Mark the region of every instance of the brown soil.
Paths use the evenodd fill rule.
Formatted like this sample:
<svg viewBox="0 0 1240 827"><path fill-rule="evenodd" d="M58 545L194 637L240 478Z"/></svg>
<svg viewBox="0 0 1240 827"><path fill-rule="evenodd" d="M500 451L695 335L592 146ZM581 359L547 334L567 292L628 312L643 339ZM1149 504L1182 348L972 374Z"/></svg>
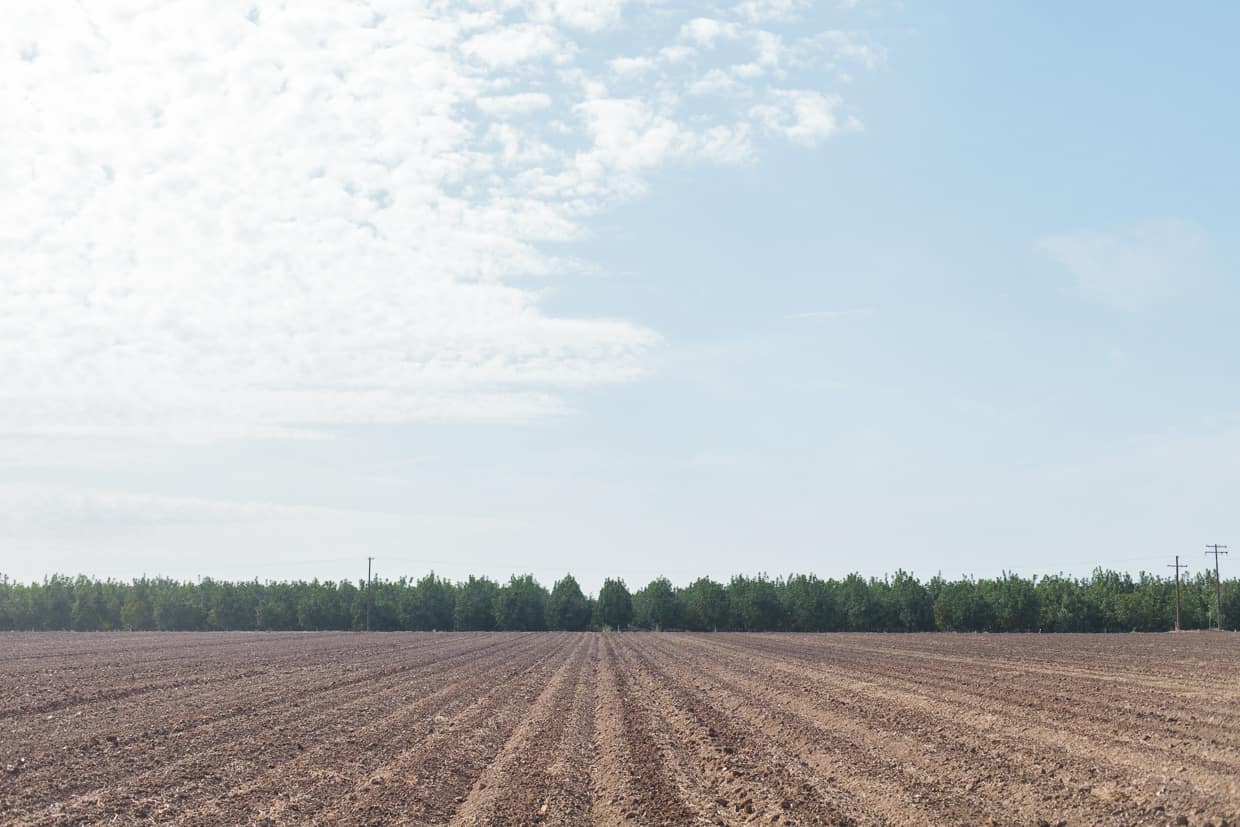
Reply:
<svg viewBox="0 0 1240 827"><path fill-rule="evenodd" d="M10 825L113 824L725 825L740 824L1141 824L1240 825L1240 635L1217 633L1112 636L547 634L237 634L0 634L0 823Z"/></svg>

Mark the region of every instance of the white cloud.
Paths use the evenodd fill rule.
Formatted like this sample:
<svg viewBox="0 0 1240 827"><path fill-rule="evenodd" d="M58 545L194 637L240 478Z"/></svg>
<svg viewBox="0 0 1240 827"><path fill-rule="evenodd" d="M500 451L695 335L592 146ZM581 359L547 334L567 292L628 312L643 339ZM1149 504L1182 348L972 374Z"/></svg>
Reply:
<svg viewBox="0 0 1240 827"><path fill-rule="evenodd" d="M697 137L696 151L704 157L716 162L734 164L752 160L754 152L751 138L753 133L748 124L739 124L734 126L717 126L706 130Z"/></svg>
<svg viewBox="0 0 1240 827"><path fill-rule="evenodd" d="M578 157L578 169L601 168L586 175L591 178L605 174L602 167L623 172L632 172L659 166L684 152L686 136L680 124L658 113L640 99L605 98L584 102L577 107L593 140L592 148Z"/></svg>
<svg viewBox="0 0 1240 827"><path fill-rule="evenodd" d="M553 160L556 154L555 150L547 144L532 137L525 131L508 123L494 123L487 129L486 137L499 148L499 154L496 160L502 166L519 170L526 168L530 165ZM565 233L575 233L575 228L566 226Z"/></svg>
<svg viewBox="0 0 1240 827"><path fill-rule="evenodd" d="M770 21L786 21L798 19L801 14L809 5L808 0L745 0L734 7L733 12L741 18L752 23L760 23Z"/></svg>
<svg viewBox="0 0 1240 827"><path fill-rule="evenodd" d="M609 61L608 66L614 74L622 76L631 76L642 75L656 68L657 63L654 59L647 57L620 57Z"/></svg>
<svg viewBox="0 0 1240 827"><path fill-rule="evenodd" d="M832 135L840 128L835 113L841 102L839 98L808 90L773 90L769 101L753 108L752 112L754 119L768 130L782 135L793 141L806 145L814 145L818 140Z"/></svg>
<svg viewBox="0 0 1240 827"><path fill-rule="evenodd" d="M647 174L661 165L681 161L746 162L755 156L753 119L770 133L808 143L832 133L838 100L816 92L768 91L761 71L732 71L741 92L767 102L755 109L722 103L713 112L686 114L683 103L690 86L717 67L674 62L698 53L679 41L683 25L695 44L747 36L762 49L777 43L729 22L671 19L649 55L607 58L616 38L602 36L585 64L579 39L625 23L621 0L501 0L455 5L395 4L382 9L331 0L279 5L228 4L199 0L83 4L51 0L7 9L0 44L0 333L0 432L20 434L152 434L195 439L303 434L329 424L538 417L566 410L563 389L639 378L657 335L624 320L555 317L541 307L541 290L521 277L557 275L567 268L547 245L581 236L580 218L645 190ZM603 78L623 75L624 95L611 95Z"/></svg>
<svg viewBox="0 0 1240 827"><path fill-rule="evenodd" d="M756 63L735 64L730 70L731 76L741 79L749 80L757 78L761 76L765 73L765 69L760 65Z"/></svg>
<svg viewBox="0 0 1240 827"><path fill-rule="evenodd" d="M872 43L865 37L856 33L834 30L829 30L807 39L806 46L826 53L830 60L839 62L848 61L860 64L871 71L886 64L886 50Z"/></svg>
<svg viewBox="0 0 1240 827"><path fill-rule="evenodd" d="M785 49L782 38L778 35L767 31L756 31L753 36L756 58L759 66L768 67L776 66L781 62Z"/></svg>
<svg viewBox="0 0 1240 827"><path fill-rule="evenodd" d="M591 31L596 31L617 26L621 21L625 0L529 0L514 5L525 9L532 19L561 24L573 28Z"/></svg>
<svg viewBox="0 0 1240 827"><path fill-rule="evenodd" d="M1192 223L1177 219L1167 219L1141 223L1117 230L1084 230L1051 235L1038 242L1037 248L1075 276L1080 291L1094 299L1118 307L1131 310L1142 309L1172 296L1205 274L1209 269L1205 234Z"/></svg>
<svg viewBox="0 0 1240 827"><path fill-rule="evenodd" d="M740 81L730 73L724 70L715 68L711 70L699 80L691 84L688 89L688 93L695 95L718 94L729 94L741 88Z"/></svg>
<svg viewBox="0 0 1240 827"><path fill-rule="evenodd" d="M662 48L659 53L662 58L671 63L679 63L684 62L697 55L697 50L693 47L681 44L677 44Z"/></svg>
<svg viewBox="0 0 1240 827"><path fill-rule="evenodd" d="M493 68L510 67L529 60L560 54L564 47L556 31L547 25L518 24L499 28L478 34L465 41L461 46L461 52Z"/></svg>
<svg viewBox="0 0 1240 827"><path fill-rule="evenodd" d="M729 40L739 38L741 30L735 23L722 21L710 18L694 18L683 25L680 32L680 39L697 47L708 49L713 48L718 40L722 39Z"/></svg>
<svg viewBox="0 0 1240 827"><path fill-rule="evenodd" d="M519 93L510 95L479 98L476 102L477 107L488 115L503 116L528 113L551 107L552 101L551 97L544 93Z"/></svg>

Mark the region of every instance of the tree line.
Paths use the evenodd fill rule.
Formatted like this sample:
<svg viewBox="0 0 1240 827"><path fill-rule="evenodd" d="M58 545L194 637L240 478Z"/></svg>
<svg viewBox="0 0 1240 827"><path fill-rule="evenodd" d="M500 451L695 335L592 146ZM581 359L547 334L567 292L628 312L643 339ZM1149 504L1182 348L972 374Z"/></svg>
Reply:
<svg viewBox="0 0 1240 827"><path fill-rule="evenodd" d="M679 588L661 576L634 592L621 579L607 579L597 595L587 595L570 574L555 582L549 591L531 575L515 575L503 584L481 576L454 583L432 573L423 577L358 581L221 581L205 577L197 583L150 576L127 581L55 575L34 583L18 583L0 574L0 630L269 630L273 631L364 630L397 630L518 631L612 629L719 631L855 631L1068 632L1159 631L1171 628L1175 610L1174 582L1170 578L1097 569L1086 579L1060 575L1026 578L1011 573L990 579L934 577L924 583L904 571L880 579L851 574L839 580L799 574L786 577L735 576L726 584L705 577ZM1202 573L1182 580L1183 628L1207 628L1215 622L1215 583L1212 575ZM1224 626L1240 625L1240 580L1222 582Z"/></svg>

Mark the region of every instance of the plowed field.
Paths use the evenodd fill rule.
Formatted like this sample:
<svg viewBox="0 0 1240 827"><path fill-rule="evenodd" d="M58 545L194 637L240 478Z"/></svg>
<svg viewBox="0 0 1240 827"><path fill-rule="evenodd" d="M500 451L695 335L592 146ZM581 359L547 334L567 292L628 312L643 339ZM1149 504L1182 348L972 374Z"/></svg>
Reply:
<svg viewBox="0 0 1240 827"><path fill-rule="evenodd" d="M547 634L218 634L0 634L0 823L7 824L829 824L1236 824L1240 809L1240 635L1218 633L1094 636Z"/></svg>

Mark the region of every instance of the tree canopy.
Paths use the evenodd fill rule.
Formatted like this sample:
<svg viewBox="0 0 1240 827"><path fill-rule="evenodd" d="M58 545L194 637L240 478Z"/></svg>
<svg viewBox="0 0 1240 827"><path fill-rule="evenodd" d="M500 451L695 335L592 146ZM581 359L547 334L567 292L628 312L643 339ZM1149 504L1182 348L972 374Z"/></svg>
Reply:
<svg viewBox="0 0 1240 827"><path fill-rule="evenodd" d="M573 575L568 574L554 584L547 602L547 617L546 624L548 628L571 631L587 630L591 622L591 606Z"/></svg>
<svg viewBox="0 0 1240 827"><path fill-rule="evenodd" d="M633 618L633 608L631 595L623 580L607 578L604 582L599 594L596 607L596 621L599 626L615 629L623 629L631 623Z"/></svg>
<svg viewBox="0 0 1240 827"><path fill-rule="evenodd" d="M520 631L541 631L547 628L546 620L548 593L530 574L519 576L513 575L507 584L500 589L495 599L495 615L497 627L501 629Z"/></svg>
<svg viewBox="0 0 1240 827"><path fill-rule="evenodd" d="M1048 632L1161 631L1172 627L1175 603L1174 580L1148 573L1130 574L1099 569L1085 579L1061 575L1027 578L1008 572L997 578L932 578L924 583L903 570L884 578L866 578L854 573L837 580L802 574L773 578L764 574L732 577L727 585L702 577L681 588L661 576L631 594L623 580L608 578L594 601L570 574L556 581L550 593L530 575L513 576L502 586L484 577L454 583L431 572L419 578L377 579L368 587L364 581L224 581L206 578L197 583L146 577L125 581L54 575L34 583L19 583L0 575L0 630L321 630L364 629L369 601L372 630L528 631L637 628L700 631L873 631ZM1183 628L1205 628L1215 621L1213 572L1182 579ZM1222 581L1224 627L1240 627L1240 580Z"/></svg>

